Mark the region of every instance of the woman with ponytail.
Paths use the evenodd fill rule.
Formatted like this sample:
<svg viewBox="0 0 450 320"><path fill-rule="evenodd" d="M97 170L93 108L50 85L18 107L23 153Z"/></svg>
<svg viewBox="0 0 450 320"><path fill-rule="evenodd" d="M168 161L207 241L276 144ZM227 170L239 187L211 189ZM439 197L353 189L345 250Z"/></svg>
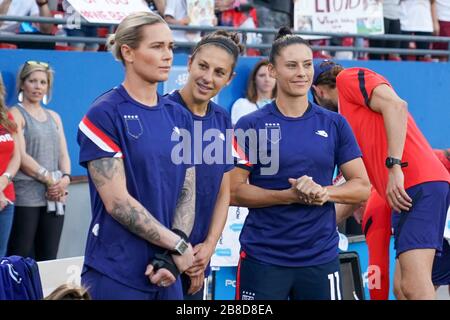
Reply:
<svg viewBox="0 0 450 320"><path fill-rule="evenodd" d="M340 115L323 109L307 99L314 75L312 50L304 39L291 33L289 29L282 28L272 46L268 66L270 76L276 79L277 91L276 100L262 108L241 118L235 126L236 152L241 157L231 175L231 204L249 207L249 212L240 236L241 250L236 287L236 299L253 300L287 299L294 300L342 300L339 272L338 243L339 239L336 227L335 203L359 203L368 199L370 191L368 179L361 157L361 153L349 125ZM332 186L333 173L337 165L348 181L340 186ZM249 138L254 130L257 141L245 138L240 140L239 133L244 131ZM272 161L267 162L268 154Z"/></svg>
<svg viewBox="0 0 450 320"><path fill-rule="evenodd" d="M96 99L79 125L78 140L80 147L80 164L88 169L91 197L92 219L87 241L81 284L88 287L93 299L128 299L149 300L182 299L181 285L178 275L191 267L194 261L193 251L188 239L193 226L195 215L195 170L189 158L185 161L172 151L192 130L192 117L184 107L157 94L158 83L167 80L172 65L174 40L171 31L165 21L156 14L148 12L139 12L128 15L119 25L115 34L108 37L108 45L115 58L123 64L125 71L125 78L123 82Z"/></svg>
<svg viewBox="0 0 450 320"><path fill-rule="evenodd" d="M191 114L194 120L194 127L201 127L201 136L195 136L193 141L198 140L202 146L197 158L202 159L201 163L196 165L196 192L197 196L195 224L190 237L190 241L194 247L194 252L196 259L196 263L181 276L185 300L203 300L203 279L209 275L209 263L226 222L228 212L230 193L229 171L234 168L233 163L227 163L226 151L218 162L213 161L217 158L208 155L208 145L202 143L202 137L212 132L216 132L215 141L220 143L221 150L229 150L226 145L231 142L224 138L227 130L231 130L231 120L226 110L211 100L226 86L231 82L234 76L234 69L239 56L244 51L238 33L219 30L203 37L195 47L188 63L189 76L187 82L181 90L174 92L167 97L185 107Z"/></svg>

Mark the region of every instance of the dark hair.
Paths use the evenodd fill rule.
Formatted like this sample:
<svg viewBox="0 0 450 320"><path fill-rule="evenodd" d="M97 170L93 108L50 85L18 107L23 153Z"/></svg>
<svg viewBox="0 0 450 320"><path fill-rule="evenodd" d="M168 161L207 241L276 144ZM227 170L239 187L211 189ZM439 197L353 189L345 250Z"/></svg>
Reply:
<svg viewBox="0 0 450 320"><path fill-rule="evenodd" d="M250 101L254 103L258 102L257 101L257 95L256 84L255 82L256 76L259 70L262 66L267 66L270 62L266 59L261 59L254 67L248 79L246 98ZM273 98L276 94L276 85L272 91L272 96Z"/></svg>
<svg viewBox="0 0 450 320"><path fill-rule="evenodd" d="M301 36L293 34L289 27L281 27L279 30L277 35L272 45L271 50L269 55L269 59L270 63L275 64L275 57L280 54L280 51L284 48L293 44L302 44L306 46L311 49L309 43L304 39Z"/></svg>
<svg viewBox="0 0 450 320"><path fill-rule="evenodd" d="M235 32L230 32L223 30L218 30L214 32L206 35L197 43L192 52L191 59L193 60L195 56L202 46L207 45L214 45L223 49L224 49L233 56L234 60L232 67L232 71L234 71L238 58L244 51L244 46L241 42L241 38L239 33Z"/></svg>
<svg viewBox="0 0 450 320"><path fill-rule="evenodd" d="M332 61L325 61L321 64L328 63L334 65L328 70L321 73L317 78L314 83L314 85L327 85L330 87L334 89L336 86L336 78L339 73L344 69L341 65L337 64Z"/></svg>

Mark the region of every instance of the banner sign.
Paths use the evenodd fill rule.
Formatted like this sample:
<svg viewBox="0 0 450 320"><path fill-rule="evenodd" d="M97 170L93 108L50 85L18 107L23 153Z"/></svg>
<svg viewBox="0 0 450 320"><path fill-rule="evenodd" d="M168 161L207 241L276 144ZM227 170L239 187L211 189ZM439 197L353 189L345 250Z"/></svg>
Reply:
<svg viewBox="0 0 450 320"><path fill-rule="evenodd" d="M384 34L383 8L381 1L373 0L295 0L294 11L294 29L300 31L328 32L341 33L376 34Z"/></svg>
<svg viewBox="0 0 450 320"><path fill-rule="evenodd" d="M94 23L107 23L118 24L127 16L132 13L142 11L150 12L150 9L144 0L68 0L70 6L70 10L66 10L67 12L72 14L76 11L78 13L89 22Z"/></svg>

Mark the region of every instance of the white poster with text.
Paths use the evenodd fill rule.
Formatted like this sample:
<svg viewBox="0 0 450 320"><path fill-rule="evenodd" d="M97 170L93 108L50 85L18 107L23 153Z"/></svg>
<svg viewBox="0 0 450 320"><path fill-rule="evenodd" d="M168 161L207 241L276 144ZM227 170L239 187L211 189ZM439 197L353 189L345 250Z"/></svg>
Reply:
<svg viewBox="0 0 450 320"><path fill-rule="evenodd" d="M375 0L296 0L294 7L294 29L300 31L328 32L341 33L376 34L384 34L383 9L382 2Z"/></svg>
<svg viewBox="0 0 450 320"><path fill-rule="evenodd" d="M127 16L132 13L142 11L150 12L150 9L144 0L68 0L71 7L71 11L78 13L89 22L94 23L105 23L118 24Z"/></svg>

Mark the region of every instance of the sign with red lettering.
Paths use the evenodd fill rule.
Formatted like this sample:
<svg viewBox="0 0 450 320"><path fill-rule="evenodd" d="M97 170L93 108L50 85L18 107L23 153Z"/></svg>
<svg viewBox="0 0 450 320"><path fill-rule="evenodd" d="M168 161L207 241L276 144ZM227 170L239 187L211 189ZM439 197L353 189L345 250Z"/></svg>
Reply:
<svg viewBox="0 0 450 320"><path fill-rule="evenodd" d="M78 13L89 22L94 23L105 23L118 24L128 15L134 12L144 11L149 12L150 10L148 6L144 0L67 0L72 8L72 12L76 11Z"/></svg>
<svg viewBox="0 0 450 320"><path fill-rule="evenodd" d="M330 32L339 33L379 34L384 34L383 9L381 1L375 0L295 0L294 11L294 29L300 31Z"/></svg>

